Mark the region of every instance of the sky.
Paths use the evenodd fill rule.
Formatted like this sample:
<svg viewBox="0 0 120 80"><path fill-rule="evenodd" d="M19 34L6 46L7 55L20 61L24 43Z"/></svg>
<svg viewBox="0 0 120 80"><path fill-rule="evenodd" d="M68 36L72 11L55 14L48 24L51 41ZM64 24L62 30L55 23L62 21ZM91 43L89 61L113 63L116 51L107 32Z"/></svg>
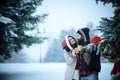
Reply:
<svg viewBox="0 0 120 80"><path fill-rule="evenodd" d="M43 0L42 5L39 7L37 9L35 14L41 14L46 13L49 15L46 18L44 23L39 24L41 32L47 36L48 36L49 40L47 41L46 41L40 45L36 45L31 47L28 49L26 49L26 53L28 53L31 58L35 58L34 59L39 61L40 56L44 57L48 47L49 46L52 39L58 36L62 29L63 30L67 30L71 28L75 28L76 31L79 28L85 27L89 21L90 22L91 22L95 25L93 26L98 26L101 19L101 17L109 17L113 16L113 9L111 4L106 4L104 7L103 3L99 2L99 4L97 5L95 0Z"/></svg>
<svg viewBox="0 0 120 80"><path fill-rule="evenodd" d="M99 21L101 20L101 17L109 17L113 16L113 9L111 4L106 4L104 7L103 3L99 2L99 4L97 5L95 0L43 0L42 5L37 9L36 14L38 14L47 13L48 15L45 20L45 23L39 25L41 29L42 27L46 32L46 34L47 36L56 37L58 36L61 30L65 30L69 29L73 27L77 30L79 28L84 27L86 26L88 22L93 22L94 25L97 26L99 25Z"/></svg>

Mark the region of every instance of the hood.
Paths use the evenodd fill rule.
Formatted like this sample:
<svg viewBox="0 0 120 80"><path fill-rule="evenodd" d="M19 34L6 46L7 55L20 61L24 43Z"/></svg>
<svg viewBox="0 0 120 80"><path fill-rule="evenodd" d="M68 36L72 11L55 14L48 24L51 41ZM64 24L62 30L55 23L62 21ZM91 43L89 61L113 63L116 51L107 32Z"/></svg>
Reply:
<svg viewBox="0 0 120 80"><path fill-rule="evenodd" d="M67 46L71 51L73 49L72 46L71 46L69 41L68 38L70 35L66 35L64 40L62 42L62 47L66 47Z"/></svg>
<svg viewBox="0 0 120 80"><path fill-rule="evenodd" d="M84 36L84 42L83 46L87 45L88 44L89 44L90 37L89 34L89 28L81 28L79 29L78 29L77 33L83 36Z"/></svg>

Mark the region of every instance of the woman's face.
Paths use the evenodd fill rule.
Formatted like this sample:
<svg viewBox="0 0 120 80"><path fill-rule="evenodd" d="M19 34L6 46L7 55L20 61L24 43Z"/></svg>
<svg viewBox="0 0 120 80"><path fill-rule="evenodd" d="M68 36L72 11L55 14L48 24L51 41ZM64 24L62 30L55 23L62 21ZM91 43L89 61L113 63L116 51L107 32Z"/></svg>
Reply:
<svg viewBox="0 0 120 80"><path fill-rule="evenodd" d="M81 35L77 33L77 39L80 40L82 39L82 36Z"/></svg>
<svg viewBox="0 0 120 80"><path fill-rule="evenodd" d="M69 42L73 45L76 43L75 39L71 37L68 37Z"/></svg>

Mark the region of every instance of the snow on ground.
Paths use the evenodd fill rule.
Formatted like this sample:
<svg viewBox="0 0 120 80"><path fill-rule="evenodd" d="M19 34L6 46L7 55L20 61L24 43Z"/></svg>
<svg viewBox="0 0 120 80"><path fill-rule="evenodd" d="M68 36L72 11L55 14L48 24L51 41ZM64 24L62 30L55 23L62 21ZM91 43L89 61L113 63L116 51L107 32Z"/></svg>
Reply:
<svg viewBox="0 0 120 80"><path fill-rule="evenodd" d="M4 64L0 64L0 80L64 80L64 75L66 67L66 63L40 63L36 64L32 63L23 64L19 63L14 64L10 63L4 63L6 64L2 63ZM99 75L99 80L110 80L110 74L113 64L114 63L102 63L102 67L101 71Z"/></svg>

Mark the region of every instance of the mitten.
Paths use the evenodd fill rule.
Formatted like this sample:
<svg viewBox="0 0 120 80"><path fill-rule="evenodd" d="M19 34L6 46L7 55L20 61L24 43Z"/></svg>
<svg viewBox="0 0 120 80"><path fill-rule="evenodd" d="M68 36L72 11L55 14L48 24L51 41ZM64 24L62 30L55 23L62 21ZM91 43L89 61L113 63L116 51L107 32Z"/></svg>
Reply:
<svg viewBox="0 0 120 80"><path fill-rule="evenodd" d="M65 46L62 48L68 52L71 50L67 47L69 46Z"/></svg>

